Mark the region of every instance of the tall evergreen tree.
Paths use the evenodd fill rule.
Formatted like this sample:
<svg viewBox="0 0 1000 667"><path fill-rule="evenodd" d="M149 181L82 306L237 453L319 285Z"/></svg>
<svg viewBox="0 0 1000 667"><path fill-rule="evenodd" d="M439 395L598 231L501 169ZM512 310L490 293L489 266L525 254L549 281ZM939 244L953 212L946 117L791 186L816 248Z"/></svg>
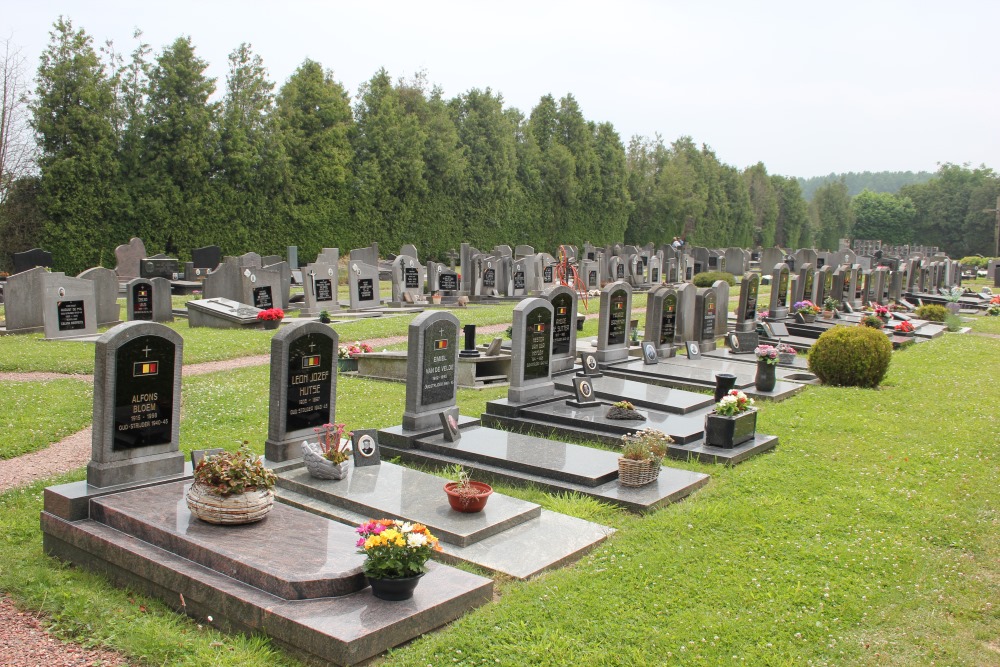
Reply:
<svg viewBox="0 0 1000 667"><path fill-rule="evenodd" d="M775 243L776 226L779 213L779 205L773 182L768 174L765 166L761 161L745 170L743 176L748 188L753 212L754 226L753 245L764 247L773 247Z"/></svg>
<svg viewBox="0 0 1000 667"><path fill-rule="evenodd" d="M851 234L852 238L881 240L887 243L896 244L910 243L913 239L913 223L916 213L916 209L912 201L908 197L886 193L878 193L866 190L852 198L852 210L855 220Z"/></svg>
<svg viewBox="0 0 1000 667"><path fill-rule="evenodd" d="M68 19L61 18L55 22L48 46L43 53L37 75L32 124L38 138L40 179L38 202L46 221L38 242L53 253L56 268L74 273L99 263L113 261L107 248L113 247L109 221L120 210L119 167L116 157L116 140L114 129L115 98L112 84L93 46L93 39L82 30L76 30Z"/></svg>
<svg viewBox="0 0 1000 667"><path fill-rule="evenodd" d="M814 195L810 205L809 210L816 236L816 244L819 249L837 250L839 246L839 240L847 237L853 225L853 218L846 184L841 180L827 183L819 188Z"/></svg>
<svg viewBox="0 0 1000 667"><path fill-rule="evenodd" d="M310 257L324 246L350 248L369 244L371 240L352 220L353 188L351 135L353 131L352 115L348 95L340 83L333 78L333 73L312 60L306 60L281 88L277 101L278 125L282 147L288 161L290 204L288 242L298 245L303 257Z"/></svg>
<svg viewBox="0 0 1000 667"><path fill-rule="evenodd" d="M227 226L232 222L220 217L214 178L217 171L218 104L209 101L215 87L215 80L205 76L206 62L196 56L190 38L182 36L163 50L150 70L146 117L147 121L143 142L141 198L138 203L138 226L148 250L161 250L170 254L183 256L202 243L206 226Z"/></svg>

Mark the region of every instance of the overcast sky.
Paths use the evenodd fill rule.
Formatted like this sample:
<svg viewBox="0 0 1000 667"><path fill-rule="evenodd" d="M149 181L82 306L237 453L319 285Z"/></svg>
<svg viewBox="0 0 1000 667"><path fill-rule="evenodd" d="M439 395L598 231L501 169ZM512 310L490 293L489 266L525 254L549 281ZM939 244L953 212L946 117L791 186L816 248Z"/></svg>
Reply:
<svg viewBox="0 0 1000 667"><path fill-rule="evenodd" d="M22 48L33 74L53 21L62 13L100 42L110 38L124 54L133 50L132 30L139 28L156 53L180 36L188 34L223 92L228 53L245 41L262 57L278 87L307 56L330 69L351 95L382 66L396 79L422 70L451 97L475 87L502 92L506 104L527 114L543 95L575 95L587 119L612 122L626 146L631 135L661 135L667 143L684 134L711 147L722 161L741 168L762 161L771 173L806 177L846 171L935 170L940 162L1000 167L1000 2L986 0L773 2L767 1L564 1L451 2L219 1L0 0L0 34Z"/></svg>

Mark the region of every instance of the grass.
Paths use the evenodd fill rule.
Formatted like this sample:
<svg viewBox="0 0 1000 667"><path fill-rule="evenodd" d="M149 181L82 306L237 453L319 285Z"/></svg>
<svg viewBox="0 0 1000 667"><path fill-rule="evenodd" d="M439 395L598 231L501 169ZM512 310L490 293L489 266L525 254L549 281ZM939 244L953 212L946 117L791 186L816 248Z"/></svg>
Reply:
<svg viewBox="0 0 1000 667"><path fill-rule="evenodd" d="M0 459L7 459L42 449L79 430L90 424L92 416L91 402L92 388L88 382L67 379L61 380L17 382L9 382L4 385L3 398L4 408L0 415Z"/></svg>
<svg viewBox="0 0 1000 667"><path fill-rule="evenodd" d="M465 664L704 665L1000 665L1000 613L995 602L1000 592L1000 526L995 489L1000 485L1000 415L991 396L1000 341L992 337L948 335L895 354L885 383L877 390L812 387L790 401L762 406L758 429L781 437L777 450L733 468L684 464L680 467L711 471L711 484L684 501L641 517L576 496L554 496L535 489L500 485L497 490L541 503L544 507L616 527L618 533L581 561L528 582L498 581L499 600L380 659L380 665ZM0 495L0 586L24 608L44 611L60 635L119 649L141 665L298 665L267 640L224 635L177 614L163 604L110 586L103 579L43 556L38 523L44 485L83 477L79 472ZM184 379L181 437L183 449L248 439L260 450L266 433L267 368L252 367ZM339 380L337 419L351 426L387 426L400 421L405 385L344 377ZM15 404L15 424L36 423L51 441L56 422L29 412L38 401L89 407L88 397L69 393ZM477 415L504 389L458 391L462 414ZM974 318L972 330L996 334L999 318ZM32 361L41 370L57 370L71 361L60 356ZM8 358L21 337L0 338L0 359Z"/></svg>

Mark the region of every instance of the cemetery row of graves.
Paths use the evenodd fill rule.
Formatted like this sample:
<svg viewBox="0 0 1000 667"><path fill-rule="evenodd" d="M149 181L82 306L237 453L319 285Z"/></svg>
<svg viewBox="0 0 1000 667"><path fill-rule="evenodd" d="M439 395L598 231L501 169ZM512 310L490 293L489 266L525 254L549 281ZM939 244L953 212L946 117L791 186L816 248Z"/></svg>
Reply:
<svg viewBox="0 0 1000 667"><path fill-rule="evenodd" d="M573 562L604 572L626 535L646 522L679 521L677 513L655 511L683 500L746 467L771 471L787 445L767 428L769 410L792 416L796 401L815 409L817 397L834 397L812 371L806 354L826 332L875 320L886 346L907 348L943 337L946 325L917 317L917 305L948 303L974 319L992 309L990 290L963 290L957 264L945 256L860 257L848 250L833 253L634 247L561 247L554 256L523 246L482 252L463 243L458 266L421 262L413 246L384 261L376 247L353 250L344 262L333 247L300 268L291 247L287 258L222 257L217 249L200 249L183 272L171 258L146 258L138 239L118 248L118 269L95 269L74 279L35 265L10 277L4 289L6 334L25 333L38 345L93 346L92 456L84 479L46 487L41 517L43 550L227 632L260 634L307 660L340 664L359 663L493 603L499 582L525 592ZM182 405L196 401L183 377L187 333L215 329L242 336L269 336L269 360L253 420L267 435L251 445L264 456L240 458L226 442L181 443L182 430L211 431L211 424L182 424ZM337 332L395 318L406 331L405 352L351 349ZM495 486L477 512L448 504L441 471L470 470ZM399 397L382 408L392 423L351 420L348 434L330 429L343 419L344 383L370 396ZM400 537L399 548L419 546L411 571L380 576L377 534L417 530L413 544ZM510 307L509 336L480 337L466 314L505 302ZM473 414L459 400L464 390L487 393ZM382 585L414 578L408 594L383 593ZM710 269L721 274L702 288L690 281ZM657 614L658 602L649 599L636 614ZM172 295L201 292L177 308ZM809 649L816 655L833 655L829 644ZM227 466L242 466L247 478L229 475ZM690 501L676 506L681 514L701 507ZM425 566L427 544L438 546ZM123 297L127 322L118 322ZM596 319L585 329L584 312Z"/></svg>

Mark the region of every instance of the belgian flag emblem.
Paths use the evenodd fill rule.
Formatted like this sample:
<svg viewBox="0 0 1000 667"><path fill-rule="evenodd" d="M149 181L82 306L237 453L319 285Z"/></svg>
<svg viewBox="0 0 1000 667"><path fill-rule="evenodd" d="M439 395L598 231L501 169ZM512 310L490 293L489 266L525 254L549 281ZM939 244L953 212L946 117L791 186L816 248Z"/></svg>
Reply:
<svg viewBox="0 0 1000 667"><path fill-rule="evenodd" d="M543 333L546 329L546 324L542 323L538 323L540 324L534 324L532 327L532 331L536 333Z"/></svg>
<svg viewBox="0 0 1000 667"><path fill-rule="evenodd" d="M448 348L448 339L437 339L434 343L434 349L439 350L444 350Z"/></svg>
<svg viewBox="0 0 1000 667"><path fill-rule="evenodd" d="M557 314L560 315L565 315L569 312L567 307L559 307L557 310Z"/></svg>
<svg viewBox="0 0 1000 667"><path fill-rule="evenodd" d="M133 369L133 377L143 377L156 376L158 373L158 361L143 361L141 362L134 362Z"/></svg>
<svg viewBox="0 0 1000 667"><path fill-rule="evenodd" d="M321 359L321 355L308 355L302 357L302 368L306 369L320 366Z"/></svg>
<svg viewBox="0 0 1000 667"><path fill-rule="evenodd" d="M623 301L616 301L614 304L615 310L623 310L625 305Z"/></svg>

